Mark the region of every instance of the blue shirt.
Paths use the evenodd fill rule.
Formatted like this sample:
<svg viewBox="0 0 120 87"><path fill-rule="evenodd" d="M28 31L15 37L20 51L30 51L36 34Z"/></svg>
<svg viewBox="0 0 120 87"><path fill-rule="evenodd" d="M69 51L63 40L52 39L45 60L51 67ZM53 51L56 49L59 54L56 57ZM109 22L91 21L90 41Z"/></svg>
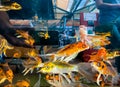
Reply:
<svg viewBox="0 0 120 87"><path fill-rule="evenodd" d="M120 15L120 9L115 9L109 10L103 9L99 9L100 13L99 14L99 23L102 24L110 23L114 21L115 19L116 21L116 17L117 19ZM120 0L103 0L103 2L107 3L116 4L120 4Z"/></svg>

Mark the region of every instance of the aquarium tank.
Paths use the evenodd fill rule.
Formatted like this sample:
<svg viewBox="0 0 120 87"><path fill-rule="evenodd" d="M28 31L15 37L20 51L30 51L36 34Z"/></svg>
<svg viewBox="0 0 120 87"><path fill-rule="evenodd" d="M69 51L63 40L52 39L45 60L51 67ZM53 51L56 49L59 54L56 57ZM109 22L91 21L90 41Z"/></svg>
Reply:
<svg viewBox="0 0 120 87"><path fill-rule="evenodd" d="M103 10L104 19L108 18L109 19L116 14L115 7L114 10L108 10L104 9L100 10L101 6L97 8L101 3L105 3L103 7L108 3L111 6L113 2L116 3L120 0L0 0L0 87L114 87L120 87L120 72L116 69L119 69L120 69L120 39L119 40L120 34L120 26L117 26L120 24L120 20L118 21L120 13L120 10L117 18L109 23L100 25L99 20L100 14ZM116 6L120 7L120 3ZM107 21L103 21L104 23Z"/></svg>

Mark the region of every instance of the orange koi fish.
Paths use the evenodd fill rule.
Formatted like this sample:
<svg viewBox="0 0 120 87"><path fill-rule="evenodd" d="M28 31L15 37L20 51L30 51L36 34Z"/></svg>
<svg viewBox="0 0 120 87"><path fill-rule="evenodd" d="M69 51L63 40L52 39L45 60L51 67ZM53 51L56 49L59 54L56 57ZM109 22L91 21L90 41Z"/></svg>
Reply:
<svg viewBox="0 0 120 87"><path fill-rule="evenodd" d="M95 54L95 51L93 54L89 55L90 57L89 61L98 61L107 60L106 57L107 52L105 48L103 47L102 47L99 49L98 50Z"/></svg>
<svg viewBox="0 0 120 87"><path fill-rule="evenodd" d="M50 74L50 79L47 79L47 82L53 86L58 87L90 87L86 85L84 85L79 81L68 83L66 82L65 78L60 75L52 75L52 78L51 76ZM48 76L48 75L47 74L47 76ZM69 76L68 77L69 79Z"/></svg>
<svg viewBox="0 0 120 87"><path fill-rule="evenodd" d="M17 34L18 34L17 38L24 38L26 43L32 46L33 46L33 45L35 41L32 36L29 35L28 31L18 30L16 30Z"/></svg>
<svg viewBox="0 0 120 87"><path fill-rule="evenodd" d="M103 75L108 76L108 75L113 77L117 75L117 71L111 67L106 64L106 63L102 61L100 61L94 62L96 61L92 62L91 64L94 68L96 70L99 72L99 76L97 78L97 84L100 85L99 82L99 80L102 74Z"/></svg>
<svg viewBox="0 0 120 87"><path fill-rule="evenodd" d="M46 76L46 80L57 80L60 81L58 80L62 81L61 80L58 74L53 75L55 74L47 74ZM76 73L72 74L72 75L74 79L74 81L79 81L80 79L80 74L79 73ZM71 79L69 74L67 74L67 76L70 80Z"/></svg>
<svg viewBox="0 0 120 87"><path fill-rule="evenodd" d="M82 56L85 62L100 61L102 61L102 60L107 62L108 61L110 60L108 59L112 59L118 56L120 56L120 52L116 50L114 51L110 51L103 47L102 47L98 49L90 49L86 50L83 52L83 56ZM87 60L88 61L86 61L86 60Z"/></svg>
<svg viewBox="0 0 120 87"><path fill-rule="evenodd" d="M5 55L7 57L21 58L22 57L22 58L28 58L30 56L34 54L35 55L39 53L38 50L34 49L34 48L16 47L15 45L13 49L8 49L5 51ZM32 53L31 52L32 52ZM31 54L30 53L31 53Z"/></svg>
<svg viewBox="0 0 120 87"><path fill-rule="evenodd" d="M20 80L16 82L15 87L30 87L30 81L27 79L23 80Z"/></svg>
<svg viewBox="0 0 120 87"><path fill-rule="evenodd" d="M105 60L106 62L106 57L107 53L106 49L103 47L99 48L101 49L89 49L84 51L82 57L84 62L89 62L96 61L100 61Z"/></svg>
<svg viewBox="0 0 120 87"><path fill-rule="evenodd" d="M7 79L11 84L14 76L13 72L10 68L8 64L9 63L4 63L6 64L2 64L0 65L3 69Z"/></svg>
<svg viewBox="0 0 120 87"><path fill-rule="evenodd" d="M59 60L63 61L68 62L76 57L78 53L83 51L90 48L89 47L87 44L86 44L80 41L78 42L74 42L76 43L66 45L65 47L57 51L56 53L52 54L46 54L47 57L47 55L51 55L51 57L55 60L53 61Z"/></svg>

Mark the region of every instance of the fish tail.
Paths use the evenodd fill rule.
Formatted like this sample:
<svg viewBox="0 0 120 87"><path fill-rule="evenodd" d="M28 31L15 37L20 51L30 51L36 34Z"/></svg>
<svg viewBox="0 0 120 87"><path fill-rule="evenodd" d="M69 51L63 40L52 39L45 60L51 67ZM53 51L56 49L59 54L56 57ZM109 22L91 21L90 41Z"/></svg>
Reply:
<svg viewBox="0 0 120 87"><path fill-rule="evenodd" d="M40 87L40 86L41 74L39 74L39 79L38 80L33 87Z"/></svg>
<svg viewBox="0 0 120 87"><path fill-rule="evenodd" d="M109 33L107 33L103 36L106 37L111 36L111 35L110 31Z"/></svg>

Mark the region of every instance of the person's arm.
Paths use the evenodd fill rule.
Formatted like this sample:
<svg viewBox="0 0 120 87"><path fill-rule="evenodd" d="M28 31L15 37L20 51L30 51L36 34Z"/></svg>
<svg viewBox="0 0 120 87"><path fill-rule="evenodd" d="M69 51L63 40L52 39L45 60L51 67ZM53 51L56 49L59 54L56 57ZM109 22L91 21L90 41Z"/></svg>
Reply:
<svg viewBox="0 0 120 87"><path fill-rule="evenodd" d="M120 9L120 4L114 4L108 3L104 3L103 0L95 0L97 8L100 9L109 9L107 10L114 9Z"/></svg>
<svg viewBox="0 0 120 87"><path fill-rule="evenodd" d="M25 40L21 38L18 38L15 36L16 32L16 27L15 29L11 23L10 23L8 14L6 12L2 11L0 11L0 35L2 35L8 42L14 46L18 46L27 47L32 47L32 46L26 43L25 44ZM21 29L23 29L22 27ZM26 30L27 30L27 29L26 28Z"/></svg>
<svg viewBox="0 0 120 87"><path fill-rule="evenodd" d="M13 27L9 20L9 18L8 14L4 11L0 11L0 28L3 29L8 28L12 28Z"/></svg>

